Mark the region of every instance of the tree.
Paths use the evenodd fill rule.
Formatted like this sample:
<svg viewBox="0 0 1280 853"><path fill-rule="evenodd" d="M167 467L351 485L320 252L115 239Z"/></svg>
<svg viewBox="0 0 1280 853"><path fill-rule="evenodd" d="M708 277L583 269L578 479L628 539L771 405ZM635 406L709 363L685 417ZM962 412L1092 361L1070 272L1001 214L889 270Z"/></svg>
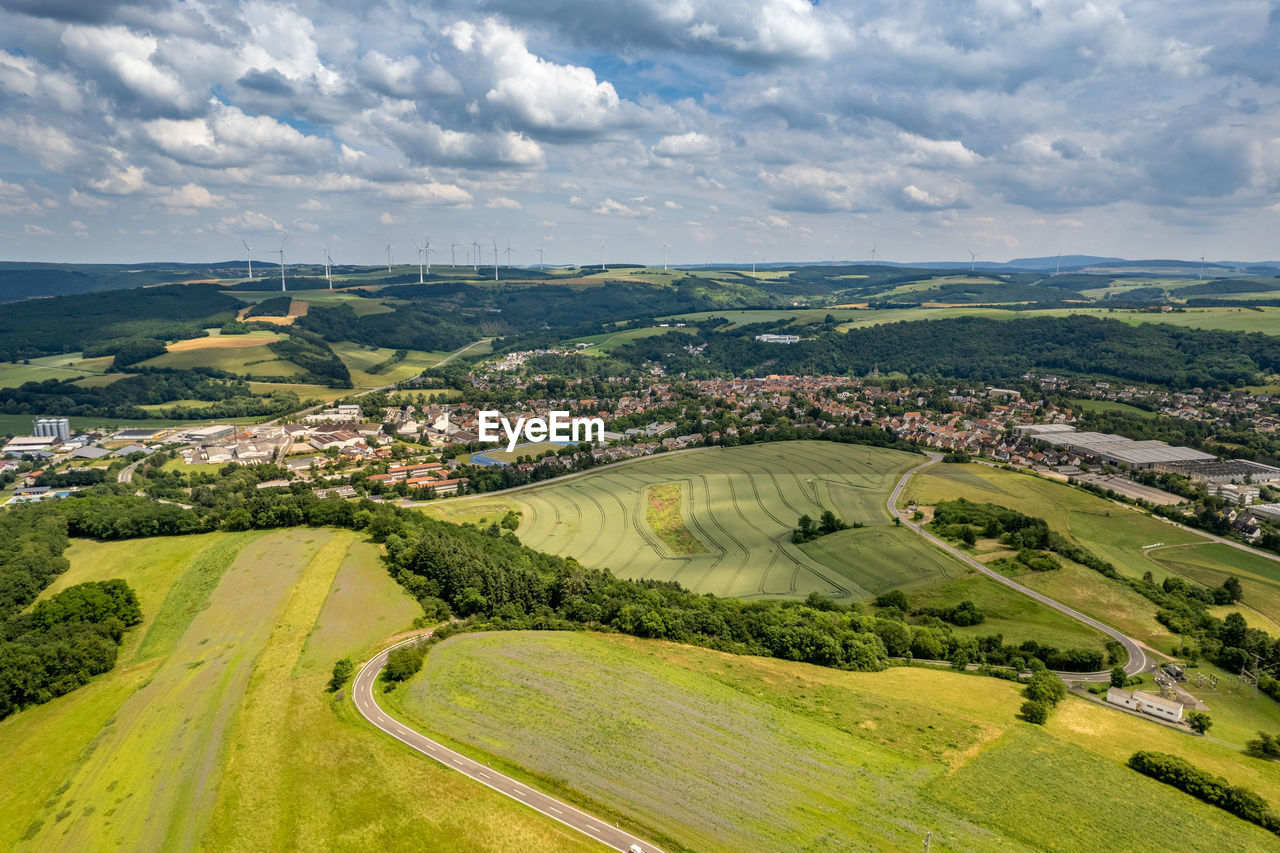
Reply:
<svg viewBox="0 0 1280 853"><path fill-rule="evenodd" d="M1110 679L1111 687L1122 688L1126 685L1128 679L1127 675L1122 667L1116 666L1111 670Z"/></svg>
<svg viewBox="0 0 1280 853"><path fill-rule="evenodd" d="M819 528L823 534L829 534L841 530L844 526L831 510L824 510L821 515L819 524Z"/></svg>
<svg viewBox="0 0 1280 853"><path fill-rule="evenodd" d="M410 643L393 649L389 653L386 666L383 671L383 676L386 680L396 682L404 681L416 674L421 668L425 655L425 648L419 643Z"/></svg>
<svg viewBox="0 0 1280 853"><path fill-rule="evenodd" d="M816 531L814 521L808 514L800 516L798 523L798 529L802 537L806 539L811 539L816 535Z"/></svg>
<svg viewBox="0 0 1280 853"><path fill-rule="evenodd" d="M976 543L976 535L973 528L969 526L964 526L961 531L960 537L963 543L969 546L974 546Z"/></svg>
<svg viewBox="0 0 1280 853"><path fill-rule="evenodd" d="M1243 590L1240 582L1235 576L1231 576L1223 582L1222 587L1228 594L1232 602L1243 602Z"/></svg>
<svg viewBox="0 0 1280 853"><path fill-rule="evenodd" d="M1198 711L1191 711L1186 714L1186 719L1189 726L1194 732L1203 735L1211 728L1213 724L1211 719L1208 714Z"/></svg>
<svg viewBox="0 0 1280 853"><path fill-rule="evenodd" d="M348 658L344 658L339 660L334 664L331 678L328 685L328 690L333 693L342 688L354 670L354 663Z"/></svg>
<svg viewBox="0 0 1280 853"><path fill-rule="evenodd" d="M1237 611L1233 611L1224 618L1219 638L1224 648L1244 648L1247 624L1243 616Z"/></svg>
<svg viewBox="0 0 1280 853"><path fill-rule="evenodd" d="M891 607L896 608L904 613L909 611L908 601L904 592L898 589L894 589L881 594L874 599L874 604L878 607L887 608Z"/></svg>
<svg viewBox="0 0 1280 853"><path fill-rule="evenodd" d="M1054 705L1066 696L1066 686L1062 679L1049 670L1042 670L1035 673L1029 681L1025 690L1025 695L1033 701Z"/></svg>
<svg viewBox="0 0 1280 853"><path fill-rule="evenodd" d="M1030 700L1023 703L1020 710L1020 713L1023 719L1032 723L1043 725L1047 722L1049 715L1051 706L1044 702Z"/></svg>

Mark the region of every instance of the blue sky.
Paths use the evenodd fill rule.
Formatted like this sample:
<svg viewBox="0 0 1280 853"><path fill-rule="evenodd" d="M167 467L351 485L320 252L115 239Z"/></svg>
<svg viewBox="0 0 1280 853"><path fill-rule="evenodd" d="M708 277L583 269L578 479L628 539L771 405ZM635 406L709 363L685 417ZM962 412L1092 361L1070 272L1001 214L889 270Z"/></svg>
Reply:
<svg viewBox="0 0 1280 853"><path fill-rule="evenodd" d="M389 241L399 262L410 263L425 233L446 262L453 241L512 244L517 262L591 261L607 241L610 260L657 263L665 240L672 262L855 259L927 260L1073 254L1252 260L1280 258L1280 10L1271 2L1120 2L1073 0L821 3L798 0L487 0L438 3L0 0L0 229L8 259L109 261L225 259L238 256L244 238L264 257L287 236L287 260L319 261L325 242L337 262L375 263Z"/></svg>

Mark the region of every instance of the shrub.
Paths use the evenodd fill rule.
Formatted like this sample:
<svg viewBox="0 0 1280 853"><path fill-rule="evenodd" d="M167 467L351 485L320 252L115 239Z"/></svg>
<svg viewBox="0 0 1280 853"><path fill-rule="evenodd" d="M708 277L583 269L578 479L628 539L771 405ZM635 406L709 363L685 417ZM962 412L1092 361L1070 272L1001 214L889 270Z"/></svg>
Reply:
<svg viewBox="0 0 1280 853"><path fill-rule="evenodd" d="M1032 723L1042 725L1046 723L1050 714L1051 706L1044 702L1030 700L1023 703L1020 710L1020 713L1023 719Z"/></svg>
<svg viewBox="0 0 1280 853"><path fill-rule="evenodd" d="M416 674L421 668L425 657L426 649L422 644L416 642L403 645L394 649L389 653L387 663L383 671L383 676L387 681L398 682L404 681Z"/></svg>
<svg viewBox="0 0 1280 853"><path fill-rule="evenodd" d="M334 665L331 678L328 684L328 691L335 692L343 687L354 670L354 663L348 658L344 658L337 661Z"/></svg>

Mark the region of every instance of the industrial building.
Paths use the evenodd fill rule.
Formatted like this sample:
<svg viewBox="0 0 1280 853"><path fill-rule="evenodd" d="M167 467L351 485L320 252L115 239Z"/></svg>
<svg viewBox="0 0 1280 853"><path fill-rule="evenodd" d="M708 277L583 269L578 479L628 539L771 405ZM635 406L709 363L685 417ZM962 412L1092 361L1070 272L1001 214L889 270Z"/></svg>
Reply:
<svg viewBox="0 0 1280 853"><path fill-rule="evenodd" d="M1026 437L1034 441L1042 441L1081 456L1093 458L1104 464L1123 465L1133 469L1151 469L1162 464L1186 462L1216 461L1215 455L1185 447L1172 446L1159 440L1137 441L1120 436L1093 432L1078 432L1066 425L1055 424L1016 428Z"/></svg>
<svg viewBox="0 0 1280 853"><path fill-rule="evenodd" d="M1182 703L1167 699L1159 695L1137 690L1130 692L1112 686L1108 691L1106 697L1106 702L1128 709L1173 722L1181 721L1184 707Z"/></svg>
<svg viewBox="0 0 1280 853"><path fill-rule="evenodd" d="M1221 460L1160 463L1153 470L1185 476L1196 482L1212 485L1235 483L1249 483L1255 485L1266 485L1280 483L1280 468L1245 460Z"/></svg>
<svg viewBox="0 0 1280 853"><path fill-rule="evenodd" d="M219 424L189 429L183 434L183 438L189 442L195 444L213 441L233 435L235 427L231 425L223 425Z"/></svg>
<svg viewBox="0 0 1280 853"><path fill-rule="evenodd" d="M800 337L795 335L783 334L773 334L768 333L755 336L756 341L769 343L792 344L800 341Z"/></svg>
<svg viewBox="0 0 1280 853"><path fill-rule="evenodd" d="M71 431L68 418L37 418L33 424L33 435L37 437L53 437L63 441L69 440L71 436Z"/></svg>

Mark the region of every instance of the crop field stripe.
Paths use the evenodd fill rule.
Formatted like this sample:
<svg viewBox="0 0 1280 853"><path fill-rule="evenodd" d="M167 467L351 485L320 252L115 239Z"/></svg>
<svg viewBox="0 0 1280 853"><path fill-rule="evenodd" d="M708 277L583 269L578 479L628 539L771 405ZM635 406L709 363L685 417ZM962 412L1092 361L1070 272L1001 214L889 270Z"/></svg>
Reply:
<svg viewBox="0 0 1280 853"><path fill-rule="evenodd" d="M750 560L750 549L738 539L718 516L714 508L714 504L708 496L708 511L707 516L709 522L717 527L724 535L725 541L742 553L738 561L738 572ZM708 474L701 474L697 475L703 482L709 496L714 493L711 490L711 480ZM725 559L729 559L729 548L726 547ZM699 583L699 587L706 581L706 575ZM732 502L732 494L729 498Z"/></svg>
<svg viewBox="0 0 1280 853"><path fill-rule="evenodd" d="M696 582L688 588L697 593L702 585L715 569L728 558L729 554L728 548L718 539L710 535L699 515L692 515L692 520L703 540L715 546L712 552L714 556ZM710 510L711 502L708 495L701 500L707 505L706 518L710 524L715 522ZM697 483L704 490L710 488L704 475L695 475Z"/></svg>
<svg viewBox="0 0 1280 853"><path fill-rule="evenodd" d="M739 504L735 482L738 478L730 474L726 474L725 478L728 484L732 505L735 512L744 525L749 529L756 526L749 520ZM751 556L750 550L744 546L745 557L731 576L726 586L726 592L732 590Z"/></svg>

